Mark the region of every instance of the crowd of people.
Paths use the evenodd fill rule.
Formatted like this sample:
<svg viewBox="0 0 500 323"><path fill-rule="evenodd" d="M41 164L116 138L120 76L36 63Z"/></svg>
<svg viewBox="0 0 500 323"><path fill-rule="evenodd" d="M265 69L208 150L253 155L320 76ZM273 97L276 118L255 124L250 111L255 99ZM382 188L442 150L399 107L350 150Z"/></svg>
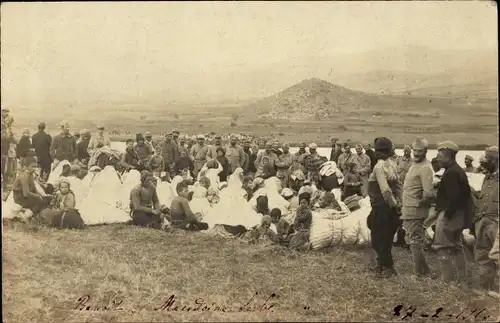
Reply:
<svg viewBox="0 0 500 323"><path fill-rule="evenodd" d="M40 170L38 183L47 190L49 186L43 182L61 161L66 160L72 164L64 173L82 176L82 170L97 166L100 170L110 164L123 174L133 169L141 172L141 184L131 190L131 212L134 224L160 228L161 221L166 218L171 227L192 230L205 230L207 225L190 209L189 202L193 194L187 188L195 182L206 189L208 199L211 184L206 175L208 170L217 168L218 180L226 183L231 176L238 176L249 201L263 180L276 177L281 185L281 194L287 199L296 198L298 204L294 223L284 222L279 210L269 210L263 197L258 198L257 209L263 216L261 226L245 233L253 239L264 236L278 243L307 249L308 231L311 226L311 209L314 196L312 188L323 193L320 204L339 206L338 200L345 201L354 196L369 197L372 208L367 220L371 236L371 244L377 255L377 264L373 269L379 277L390 277L397 274L392 254L393 238L399 230L405 233L413 259L415 276L429 276L431 272L425 253L425 230L430 226L434 227L433 247L437 252L441 277L446 281L469 281L468 260L464 253L463 242L464 231L475 237L474 256L479 268L476 282L485 289L492 289L498 268L498 167L499 155L497 145L487 148L477 168L472 165L473 157L466 156L464 169L457 164L456 157L459 147L449 140L437 144L438 156L432 160L427 159L428 141L422 137L416 138L412 144L404 147L404 156L397 156L392 140L380 136L372 142L355 143L353 153L351 142L332 138L331 156L321 156L315 143L302 143L297 153L291 154L289 145L278 141L266 142L264 151L259 152L259 145L246 136L230 135L226 144L221 135L215 135L211 144L204 135L196 135L196 142L180 135L177 130L167 133L159 143L154 144L151 133L137 134L135 140L128 139L124 153L114 151L103 126L98 126L95 135L86 130L78 136L71 134L68 123L61 123L61 133L53 138L45 132L45 124L39 124L37 133L30 137L29 130L25 130L19 140L12 140L7 117L2 109L2 139L2 179L12 177L11 158L19 159L21 167L14 175L13 192L16 203L30 209L36 214L47 208L68 210L75 207L68 182L62 181L57 189L53 189L49 198L40 196L35 189L33 172L36 167ZM177 195L168 207L160 205L155 188L158 180L170 182L178 174L185 179L176 185ZM481 191L472 190L465 172L482 173L485 177ZM279 229L276 235L269 231L272 222ZM4 136L9 144L4 151ZM340 196L334 196L333 191L341 191ZM63 221L60 217L47 222Z"/></svg>

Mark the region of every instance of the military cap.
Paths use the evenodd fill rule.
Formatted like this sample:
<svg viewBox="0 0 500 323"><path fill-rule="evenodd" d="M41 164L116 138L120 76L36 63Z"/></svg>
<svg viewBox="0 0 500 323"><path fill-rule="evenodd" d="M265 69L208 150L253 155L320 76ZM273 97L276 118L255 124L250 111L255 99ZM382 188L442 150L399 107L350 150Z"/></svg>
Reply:
<svg viewBox="0 0 500 323"><path fill-rule="evenodd" d="M457 145L451 141L447 140L448 141L445 141L438 143L437 148L438 152L440 150L447 149L458 153L459 149L458 145Z"/></svg>
<svg viewBox="0 0 500 323"><path fill-rule="evenodd" d="M419 137L415 139L415 140L412 144L412 148L415 149L427 149L428 147L428 143L427 139L426 139L422 137Z"/></svg>
<svg viewBox="0 0 500 323"><path fill-rule="evenodd" d="M468 160L473 161L474 159L472 156L468 155L466 155L465 158L465 160Z"/></svg>
<svg viewBox="0 0 500 323"><path fill-rule="evenodd" d="M317 149L317 144L316 143L312 143L309 145L309 149Z"/></svg>
<svg viewBox="0 0 500 323"><path fill-rule="evenodd" d="M499 153L498 146L491 146L485 149L485 155L493 158L498 159L499 157Z"/></svg>

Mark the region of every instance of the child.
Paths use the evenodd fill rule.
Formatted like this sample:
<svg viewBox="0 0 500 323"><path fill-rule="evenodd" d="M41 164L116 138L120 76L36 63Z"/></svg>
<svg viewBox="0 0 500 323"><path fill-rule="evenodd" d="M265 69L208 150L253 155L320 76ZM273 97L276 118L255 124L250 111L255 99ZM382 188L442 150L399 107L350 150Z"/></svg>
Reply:
<svg viewBox="0 0 500 323"><path fill-rule="evenodd" d="M263 240L268 239L274 243L278 243L279 241L277 235L270 228L272 221L271 217L268 215L264 215L261 221L261 224L257 226L246 232L243 238L249 242L249 243L254 244L259 242L259 240Z"/></svg>
<svg viewBox="0 0 500 323"><path fill-rule="evenodd" d="M361 189L362 184L363 186L363 181L360 175L355 172L356 164L354 163L348 163L348 169L345 175L344 182L344 188L342 200L343 201L350 196L357 195L362 196Z"/></svg>
<svg viewBox="0 0 500 323"><path fill-rule="evenodd" d="M295 233L291 237L289 246L291 249L302 250L306 250L310 248L309 239L309 234L312 222L312 213L310 209L309 199L308 201L307 193L303 193L305 194L299 196L300 202L299 201L300 206L297 210L294 226Z"/></svg>
<svg viewBox="0 0 500 323"><path fill-rule="evenodd" d="M289 224L286 220L282 218L281 210L277 208L274 208L271 212L270 216L271 216L272 221L275 225L277 230L277 234L280 244L285 244L285 245L289 244L290 236L293 232L293 227L289 225Z"/></svg>
<svg viewBox="0 0 500 323"><path fill-rule="evenodd" d="M84 222L77 210L75 210L75 196L70 187L70 183L64 179L59 182L59 189L52 200L49 209L45 209L40 213L41 222L49 226L64 229L84 229Z"/></svg>
<svg viewBox="0 0 500 323"><path fill-rule="evenodd" d="M163 179L161 175L165 170L165 164L164 160L162 156L162 150L160 146L155 147L155 152L153 156L151 156L149 163L152 171L155 176Z"/></svg>
<svg viewBox="0 0 500 323"><path fill-rule="evenodd" d="M199 221L200 214L194 214L191 209L189 205L189 198L188 184L184 181L179 183L178 183L176 188L178 195L172 200L170 210L170 214L172 227L191 231L208 230L208 224Z"/></svg>
<svg viewBox="0 0 500 323"><path fill-rule="evenodd" d="M250 176L244 176L243 180L242 187L247 193L247 195L246 197L248 202L253 196L254 191L253 178Z"/></svg>
<svg viewBox="0 0 500 323"><path fill-rule="evenodd" d="M219 176L220 182L227 182L227 179L229 175L230 170L230 166L229 161L225 155L225 149L221 147L216 148L217 155L216 159L222 166L223 170L219 173Z"/></svg>

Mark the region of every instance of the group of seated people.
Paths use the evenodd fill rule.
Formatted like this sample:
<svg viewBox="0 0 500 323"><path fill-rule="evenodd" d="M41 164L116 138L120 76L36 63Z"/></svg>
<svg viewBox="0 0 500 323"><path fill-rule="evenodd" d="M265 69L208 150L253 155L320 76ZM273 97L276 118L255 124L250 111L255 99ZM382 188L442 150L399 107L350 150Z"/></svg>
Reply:
<svg viewBox="0 0 500 323"><path fill-rule="evenodd" d="M270 210L267 195L260 195L256 197L255 211L263 216L260 225L247 230L242 226L235 226L222 225L230 232L235 236L254 243L263 239L295 249L309 248L309 232L312 221L312 207L318 202L319 207L323 209L331 208L337 211L342 211L341 207L333 193L328 191L314 190L309 181L304 181L298 192L288 188L284 188L281 193L282 197L289 202L293 209L297 209L294 223L289 223L282 216L281 210L277 208ZM158 181L153 172L144 169L141 173L141 183L132 189L130 196L130 204L132 223L138 226L159 229L179 229L191 231L207 230L209 226L204 222L200 213L193 212L190 205L194 192L189 190L189 186L195 183L192 179L185 179L178 183L175 188L177 194L173 199L169 207L160 204L156 189ZM250 201L256 192L264 186L264 179L258 177L254 179L250 176L239 174L242 187L246 192L246 200ZM196 184L204 188L202 197L216 203L210 197L211 181L206 176L202 176ZM271 224L276 225L276 232L270 229ZM215 164L208 163L210 167L216 168ZM236 172L233 176L239 176Z"/></svg>
<svg viewBox="0 0 500 323"><path fill-rule="evenodd" d="M15 203L26 209L30 210L41 223L53 227L62 228L84 228L84 222L75 207L75 196L71 188L71 183L65 178L71 175L71 167L68 165L64 168L56 187L43 181L39 176L37 179L35 171L37 164L36 160L34 156L29 156L22 161L22 168L15 180L13 184L12 192ZM40 185L44 192L39 191L36 186L35 181Z"/></svg>

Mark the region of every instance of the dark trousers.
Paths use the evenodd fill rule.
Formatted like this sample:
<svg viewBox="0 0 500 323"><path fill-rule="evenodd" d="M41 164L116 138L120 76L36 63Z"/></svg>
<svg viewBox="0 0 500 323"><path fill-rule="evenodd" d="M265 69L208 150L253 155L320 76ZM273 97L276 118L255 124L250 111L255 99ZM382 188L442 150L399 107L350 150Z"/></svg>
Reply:
<svg viewBox="0 0 500 323"><path fill-rule="evenodd" d="M207 223L201 222L192 222L194 223L190 223L187 228L188 231L197 231L208 230L209 227Z"/></svg>
<svg viewBox="0 0 500 323"><path fill-rule="evenodd" d="M51 172L51 164L50 160L49 162L43 161L45 162L39 162L40 171L40 175L42 179L47 180Z"/></svg>
<svg viewBox="0 0 500 323"><path fill-rule="evenodd" d="M15 194L14 197L14 202L19 205L23 208L31 210L33 214L37 214L47 207L49 204L52 198L51 196L44 197L40 197L32 196L24 197L21 195Z"/></svg>
<svg viewBox="0 0 500 323"><path fill-rule="evenodd" d="M391 268L394 264L392 256L393 238L399 226L399 218L396 209L392 209L387 206L378 206L373 208L367 220L371 235L371 244L377 255L377 261L380 267Z"/></svg>
<svg viewBox="0 0 500 323"><path fill-rule="evenodd" d="M161 229L161 218L159 215L155 215L151 213L140 211L133 211L132 214L133 224L137 226L157 229Z"/></svg>

